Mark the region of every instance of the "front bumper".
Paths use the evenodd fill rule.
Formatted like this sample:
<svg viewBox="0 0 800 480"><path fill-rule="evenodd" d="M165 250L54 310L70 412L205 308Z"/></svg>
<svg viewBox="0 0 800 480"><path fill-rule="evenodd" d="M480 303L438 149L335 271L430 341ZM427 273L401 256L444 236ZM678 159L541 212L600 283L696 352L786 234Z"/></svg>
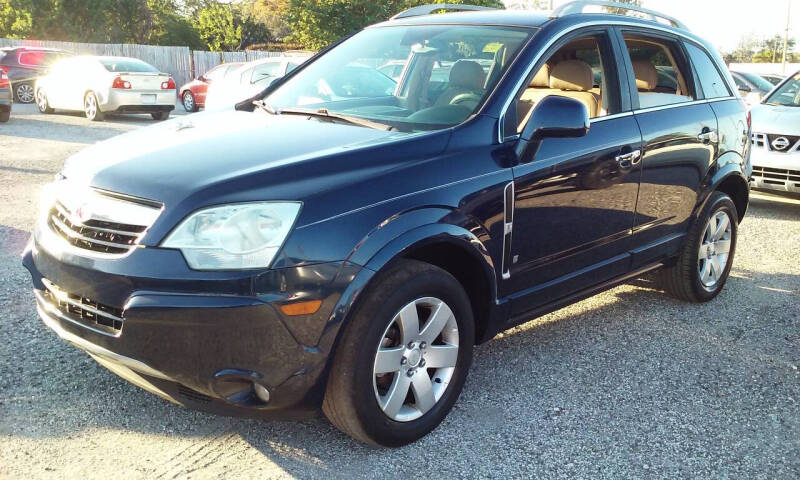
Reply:
<svg viewBox="0 0 800 480"><path fill-rule="evenodd" d="M100 109L104 112L153 113L167 111L171 111L175 108L176 96L176 90L131 90L111 89L100 97Z"/></svg>
<svg viewBox="0 0 800 480"><path fill-rule="evenodd" d="M751 179L751 187L756 188L782 192L800 193L800 151L785 153L772 151L765 148L753 148L751 154L751 160L753 167L753 171Z"/></svg>
<svg viewBox="0 0 800 480"><path fill-rule="evenodd" d="M195 272L188 269L178 251L144 247L121 259L109 260L84 258L64 251L52 255L34 240L23 255L23 263L32 276L38 311L43 322L65 340L84 350L104 366L140 387L187 407L223 414L271 417L279 411L281 417L315 410L322 398L328 353L316 346L339 299L360 268L350 263L329 263L259 273ZM123 325L116 331L98 328L80 314L56 303L50 289L53 284L94 306L111 305L122 310ZM322 299L322 306L315 314L288 317L278 308L281 304L310 299ZM258 385L270 392L268 402L257 395Z"/></svg>

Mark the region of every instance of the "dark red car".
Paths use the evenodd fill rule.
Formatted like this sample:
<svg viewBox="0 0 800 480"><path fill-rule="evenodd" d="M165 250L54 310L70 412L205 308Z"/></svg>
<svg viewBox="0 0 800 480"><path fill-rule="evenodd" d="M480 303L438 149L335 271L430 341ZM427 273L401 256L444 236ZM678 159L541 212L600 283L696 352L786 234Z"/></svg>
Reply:
<svg viewBox="0 0 800 480"><path fill-rule="evenodd" d="M199 77L184 85L180 88L179 93L183 106L187 112L195 112L200 108L205 106L206 95L208 87L212 82L220 80L231 71L242 65L242 62L231 62L218 65Z"/></svg>
<svg viewBox="0 0 800 480"><path fill-rule="evenodd" d="M62 50L37 47L7 47L0 49L0 70L4 70L12 85L15 101L22 103L34 103L34 86L36 79L44 74L51 63L73 54Z"/></svg>

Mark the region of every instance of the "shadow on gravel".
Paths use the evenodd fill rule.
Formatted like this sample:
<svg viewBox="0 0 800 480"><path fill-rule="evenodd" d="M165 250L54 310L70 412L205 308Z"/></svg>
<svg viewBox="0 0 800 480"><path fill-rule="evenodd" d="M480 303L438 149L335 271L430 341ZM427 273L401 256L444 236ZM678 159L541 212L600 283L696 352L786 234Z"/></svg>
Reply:
<svg viewBox="0 0 800 480"><path fill-rule="evenodd" d="M8 226L0 225L0 255L20 255L24 249L30 236L30 232L25 231Z"/></svg>
<svg viewBox="0 0 800 480"><path fill-rule="evenodd" d="M29 118L18 118L14 119L13 124L9 124L11 128L4 130L0 130L0 135L12 137L20 137L43 140L90 144L116 136L127 131L112 127L116 124L110 122L105 125L86 121L86 125L74 124L66 124ZM87 136L87 128L91 133ZM120 122L117 126L125 124Z"/></svg>

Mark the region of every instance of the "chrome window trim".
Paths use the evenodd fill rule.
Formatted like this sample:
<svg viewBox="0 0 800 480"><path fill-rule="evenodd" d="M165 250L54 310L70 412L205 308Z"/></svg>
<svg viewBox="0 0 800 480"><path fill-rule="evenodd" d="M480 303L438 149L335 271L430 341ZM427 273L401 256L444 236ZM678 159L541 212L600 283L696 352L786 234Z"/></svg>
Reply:
<svg viewBox="0 0 800 480"><path fill-rule="evenodd" d="M498 119L498 126L497 139L499 143L504 143L504 123L507 112L516 95L532 72L535 66L541 59L548 49L565 35L577 30L588 27L601 26L622 26L635 27L659 31L678 36L693 43L700 48L713 59L714 58L705 46L701 45L692 37L672 28L668 28L657 25L645 25L633 22L617 20L609 20L605 21L595 21L585 22L570 26L559 31L542 47L531 63L525 74L520 77L510 95L504 104ZM707 102L731 99L737 97L731 97L696 100L696 102ZM723 75L723 79L726 83L730 92L738 91L730 85L730 80ZM687 106L688 102L674 105ZM632 113L639 113L641 110L636 110Z"/></svg>

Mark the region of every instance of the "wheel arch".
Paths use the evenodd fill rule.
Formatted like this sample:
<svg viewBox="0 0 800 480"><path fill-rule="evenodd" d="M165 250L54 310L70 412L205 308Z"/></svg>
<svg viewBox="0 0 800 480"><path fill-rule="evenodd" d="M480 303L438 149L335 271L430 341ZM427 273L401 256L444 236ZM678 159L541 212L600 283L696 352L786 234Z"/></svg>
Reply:
<svg viewBox="0 0 800 480"><path fill-rule="evenodd" d="M693 215L696 218L705 206L714 191L720 191L730 196L736 207L739 224L743 219L747 210L749 202L749 183L742 166L744 162L741 156L734 152L729 152L721 156L717 163L718 168L712 171L705 181L706 188L704 190L703 195L695 208Z"/></svg>

